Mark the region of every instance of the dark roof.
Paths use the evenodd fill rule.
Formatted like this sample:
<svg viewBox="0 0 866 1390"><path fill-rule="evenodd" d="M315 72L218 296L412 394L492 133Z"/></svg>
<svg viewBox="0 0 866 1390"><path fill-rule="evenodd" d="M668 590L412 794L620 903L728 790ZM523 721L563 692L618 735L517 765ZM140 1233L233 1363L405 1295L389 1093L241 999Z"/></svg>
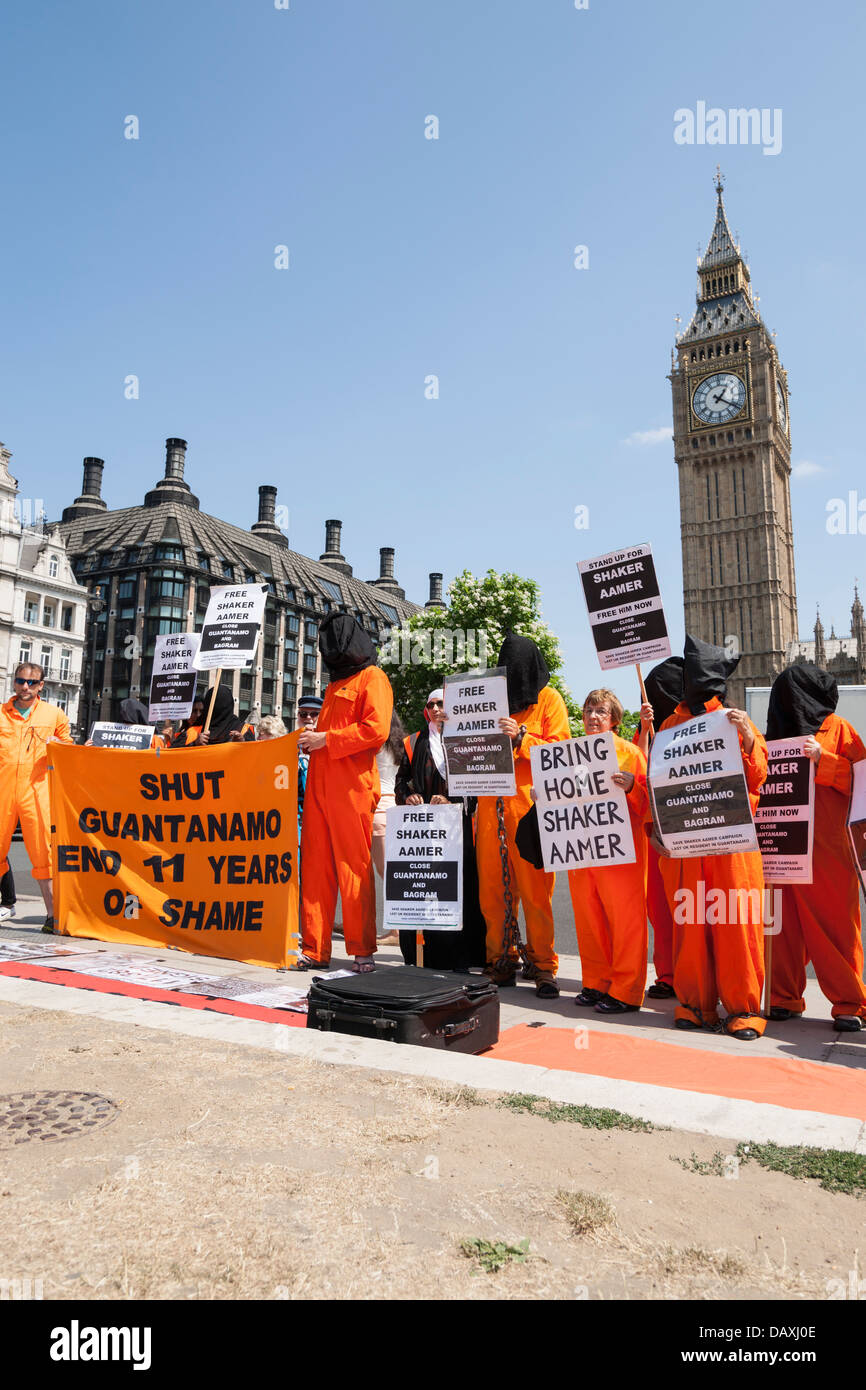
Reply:
<svg viewBox="0 0 866 1390"><path fill-rule="evenodd" d="M240 570L253 572L259 578L293 586L299 594L305 590L335 602L332 586L337 585L344 594L346 608L375 613L383 602L396 612L400 619L407 618L422 607L398 596L393 588L359 580L326 563L310 559L266 538L174 500L162 504L84 513L60 524L72 560L94 551L100 554L98 569L121 567L131 569L142 563L159 563L155 547L174 544L183 548L185 567L198 570L201 553L217 561L216 578L222 578L220 562L224 559ZM127 558L130 549L139 552L135 558Z"/></svg>

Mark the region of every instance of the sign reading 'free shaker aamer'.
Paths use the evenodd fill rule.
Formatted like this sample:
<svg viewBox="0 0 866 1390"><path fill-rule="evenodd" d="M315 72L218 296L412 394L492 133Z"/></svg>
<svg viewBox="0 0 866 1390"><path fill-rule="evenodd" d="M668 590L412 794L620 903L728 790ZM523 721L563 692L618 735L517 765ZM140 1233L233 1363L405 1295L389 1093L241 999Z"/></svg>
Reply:
<svg viewBox="0 0 866 1390"><path fill-rule="evenodd" d="M387 927L459 931L462 924L463 825L461 805L422 805L389 807L386 813L385 872L384 881L384 922Z"/></svg>
<svg viewBox="0 0 866 1390"><path fill-rule="evenodd" d="M758 844L746 785L738 732L723 710L702 714L689 722L656 732L651 751L648 779L656 829L664 847L675 859L758 850Z"/></svg>
<svg viewBox="0 0 866 1390"><path fill-rule="evenodd" d="M512 796L517 792L511 739L499 729L499 719L509 716L506 675L504 669L496 668L482 673L446 676L444 683L444 710L446 717L442 732L449 795Z"/></svg>
<svg viewBox="0 0 866 1390"><path fill-rule="evenodd" d="M240 586L223 586L212 588L202 630L199 650L194 662L196 669L241 669L250 665L256 650L268 590L266 585L251 584Z"/></svg>

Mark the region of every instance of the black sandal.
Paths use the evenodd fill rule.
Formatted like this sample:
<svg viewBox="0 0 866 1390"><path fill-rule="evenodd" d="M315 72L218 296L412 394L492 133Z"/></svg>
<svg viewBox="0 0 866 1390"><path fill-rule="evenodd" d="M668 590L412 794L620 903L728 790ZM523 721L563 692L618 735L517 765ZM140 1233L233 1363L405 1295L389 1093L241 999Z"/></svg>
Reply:
<svg viewBox="0 0 866 1390"><path fill-rule="evenodd" d="M537 997L545 999L560 998L560 989L553 980L543 979L536 980L535 991Z"/></svg>
<svg viewBox="0 0 866 1390"><path fill-rule="evenodd" d="M647 997L655 999L663 999L675 997L675 991L672 985L664 981L656 980L654 984L647 989Z"/></svg>
<svg viewBox="0 0 866 1390"><path fill-rule="evenodd" d="M603 992L585 986L575 997L574 1003L580 1007L589 1007L593 1006L603 998Z"/></svg>

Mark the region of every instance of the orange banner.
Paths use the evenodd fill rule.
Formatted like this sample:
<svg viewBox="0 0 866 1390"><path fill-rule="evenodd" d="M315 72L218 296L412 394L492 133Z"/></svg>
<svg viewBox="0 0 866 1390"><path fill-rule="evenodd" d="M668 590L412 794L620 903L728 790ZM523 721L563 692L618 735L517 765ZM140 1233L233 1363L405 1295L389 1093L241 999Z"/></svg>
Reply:
<svg viewBox="0 0 866 1390"><path fill-rule="evenodd" d="M134 751L49 744L55 918L58 930L75 937L157 946L281 968L298 954L297 732L280 739L173 751Z"/></svg>

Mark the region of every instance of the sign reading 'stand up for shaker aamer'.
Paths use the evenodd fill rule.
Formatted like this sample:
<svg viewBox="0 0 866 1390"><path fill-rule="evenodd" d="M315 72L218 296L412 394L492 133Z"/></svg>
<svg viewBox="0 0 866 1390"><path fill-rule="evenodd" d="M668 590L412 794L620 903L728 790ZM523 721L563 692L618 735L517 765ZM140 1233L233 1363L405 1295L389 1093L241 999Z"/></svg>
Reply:
<svg viewBox="0 0 866 1390"><path fill-rule="evenodd" d="M647 661L661 661L672 654L650 544L642 544L578 563L579 571L594 641L602 671Z"/></svg>
<svg viewBox="0 0 866 1390"><path fill-rule="evenodd" d="M503 669L498 668L482 673L446 676L444 683L444 712L446 716L442 732L449 795L510 796L515 794L516 787L511 739L499 727L500 718L509 717L506 674Z"/></svg>
<svg viewBox="0 0 866 1390"><path fill-rule="evenodd" d="M249 584L241 586L223 586L212 588L202 630L199 650L194 663L197 669L226 669L243 668L250 665L255 653L268 590L266 585Z"/></svg>

